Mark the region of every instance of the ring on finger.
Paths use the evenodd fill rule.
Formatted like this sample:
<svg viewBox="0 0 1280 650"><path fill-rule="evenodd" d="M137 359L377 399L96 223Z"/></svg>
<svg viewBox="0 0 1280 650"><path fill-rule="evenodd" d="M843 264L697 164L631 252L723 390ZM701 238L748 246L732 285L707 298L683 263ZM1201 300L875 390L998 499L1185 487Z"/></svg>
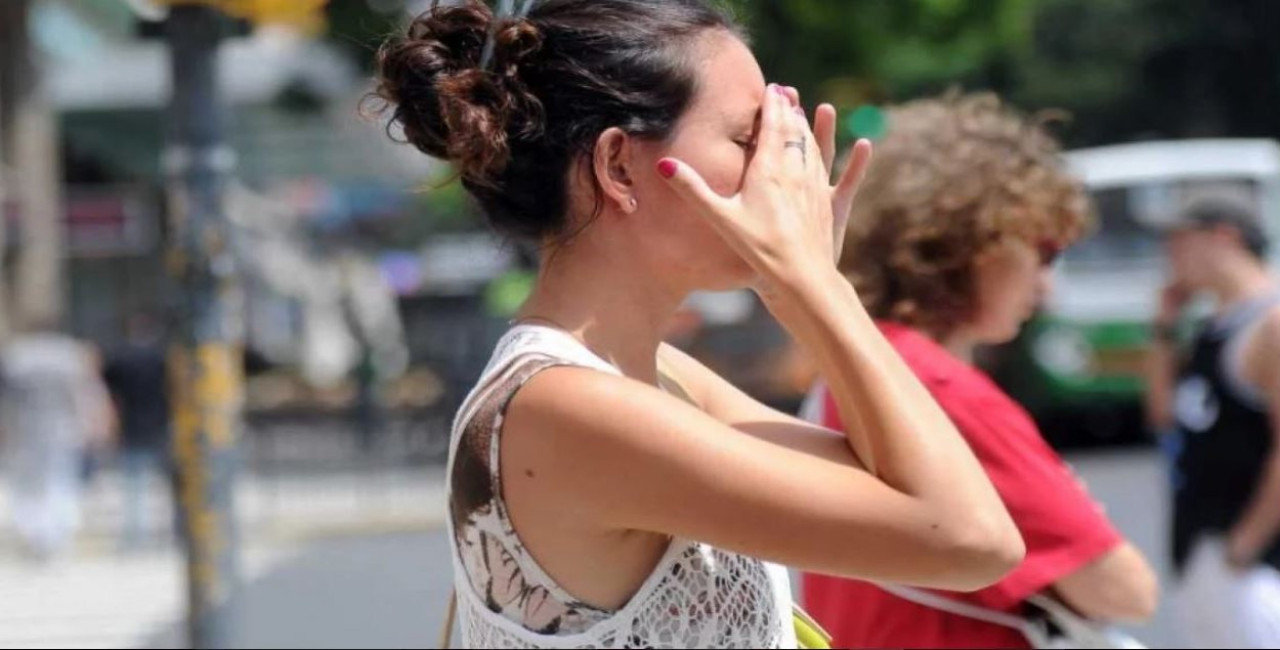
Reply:
<svg viewBox="0 0 1280 650"><path fill-rule="evenodd" d="M807 165L807 139L803 137L797 140L791 140L784 142L784 149L796 149L801 153L802 165Z"/></svg>

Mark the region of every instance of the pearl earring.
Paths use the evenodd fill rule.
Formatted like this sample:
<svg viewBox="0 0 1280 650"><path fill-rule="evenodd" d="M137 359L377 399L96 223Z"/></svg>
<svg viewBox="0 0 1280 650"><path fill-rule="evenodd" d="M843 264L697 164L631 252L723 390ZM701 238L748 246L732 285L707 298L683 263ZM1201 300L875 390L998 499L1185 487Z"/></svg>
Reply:
<svg viewBox="0 0 1280 650"><path fill-rule="evenodd" d="M633 196L629 201L629 210L634 211L637 209L638 205L637 201Z"/></svg>

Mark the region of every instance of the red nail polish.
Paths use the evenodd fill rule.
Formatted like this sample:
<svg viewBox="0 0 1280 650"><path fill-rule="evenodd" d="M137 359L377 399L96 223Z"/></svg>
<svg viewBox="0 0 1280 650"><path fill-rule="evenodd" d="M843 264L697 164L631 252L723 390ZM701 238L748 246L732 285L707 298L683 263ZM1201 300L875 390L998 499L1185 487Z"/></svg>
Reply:
<svg viewBox="0 0 1280 650"><path fill-rule="evenodd" d="M657 169L659 174L664 178L669 179L673 177L677 170L677 164L672 160L668 159L664 159L658 162Z"/></svg>

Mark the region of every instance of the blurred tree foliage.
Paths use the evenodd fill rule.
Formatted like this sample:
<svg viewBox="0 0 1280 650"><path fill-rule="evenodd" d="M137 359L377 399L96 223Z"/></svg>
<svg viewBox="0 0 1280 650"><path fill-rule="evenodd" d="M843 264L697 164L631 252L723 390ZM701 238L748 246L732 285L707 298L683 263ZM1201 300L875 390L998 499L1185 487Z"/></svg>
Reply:
<svg viewBox="0 0 1280 650"><path fill-rule="evenodd" d="M723 0L749 25L754 48L769 79L799 87L808 102L831 101L851 118L858 107L899 102L957 87L972 90L994 90L1024 109L1062 108L1074 117L1060 133L1071 147L1153 138L1221 136L1280 137L1280 37L1280 0ZM406 9L424 8L425 3L400 0L331 0L325 8L330 41L347 50L364 70L371 71L377 45L406 20ZM456 182L444 182L445 188L421 194L422 209L436 218L414 222L413 228L435 231L464 227L469 207ZM425 236L424 232L396 232L396 236ZM860 114L874 122L874 112Z"/></svg>
<svg viewBox="0 0 1280 650"><path fill-rule="evenodd" d="M1063 108L1076 117L1064 135L1073 146L1158 137L1227 136L1280 136L1280 15L1280 3L1275 0L722 0L748 24L758 56L770 79L797 86L808 100L830 101L850 112L862 104L884 104L939 92L951 86L995 90L1026 109ZM379 42L404 19L405 0L331 0L325 8L331 40L351 53L368 70Z"/></svg>
<svg viewBox="0 0 1280 650"><path fill-rule="evenodd" d="M395 32L404 23L405 3L401 0L330 0L325 7L325 17L328 25L327 40L344 50L355 60L362 70L372 71L378 47L383 40Z"/></svg>
<svg viewBox="0 0 1280 650"><path fill-rule="evenodd" d="M1280 27L1280 3L1264 0L1041 0L1038 8L1028 57L1014 60L1014 85L1007 89L1012 98L1027 105L1058 105L1070 110L1078 116L1072 130L1081 142L1100 143L1146 138L1229 136L1238 137L1280 137L1280 40L1274 36Z"/></svg>
<svg viewBox="0 0 1280 650"><path fill-rule="evenodd" d="M808 97L851 110L861 104L903 101L952 87L994 90L1026 109L1063 108L1075 117L1064 135L1072 146L1149 138L1208 136L1280 136L1280 40L1273 36L1280 27L1280 2L1267 0L736 0L731 3L749 25L760 61L771 79L797 86Z"/></svg>
<svg viewBox="0 0 1280 650"><path fill-rule="evenodd" d="M881 102L904 98L960 80L989 80L1000 72L998 63L1023 46L1031 29L1032 0L842 0L737 0L731 4L750 29L755 51L769 78L798 87L804 96L848 107L865 102Z"/></svg>

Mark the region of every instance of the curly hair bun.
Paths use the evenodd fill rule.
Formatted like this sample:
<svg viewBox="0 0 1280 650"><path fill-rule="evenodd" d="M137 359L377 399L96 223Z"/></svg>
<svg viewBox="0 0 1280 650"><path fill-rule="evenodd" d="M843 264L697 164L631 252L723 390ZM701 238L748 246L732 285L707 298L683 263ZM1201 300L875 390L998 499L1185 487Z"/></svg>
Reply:
<svg viewBox="0 0 1280 650"><path fill-rule="evenodd" d="M544 108L521 79L521 67L541 51L543 38L535 24L525 19L497 18L484 3L470 2L466 4L436 7L413 20L406 35L386 41L378 53L379 78L374 94L394 108L389 126L399 124L407 141L426 154L453 162L466 180L489 185L511 160L510 137L534 137L544 128ZM483 68L480 61L492 30L493 43L492 60Z"/></svg>
<svg viewBox="0 0 1280 650"><path fill-rule="evenodd" d="M428 155L451 162L495 231L524 240L546 244L579 231L600 209L598 184L582 188L596 191L594 213L571 216L575 207L572 167L590 158L600 134L611 128L623 129L630 137L659 140L668 136L693 98L698 70L694 48L708 29L739 33L731 19L706 0L536 0L524 17L497 17L481 0L459 0L430 10L411 22L406 31L390 40L380 49L374 107L391 114L386 128Z"/></svg>

